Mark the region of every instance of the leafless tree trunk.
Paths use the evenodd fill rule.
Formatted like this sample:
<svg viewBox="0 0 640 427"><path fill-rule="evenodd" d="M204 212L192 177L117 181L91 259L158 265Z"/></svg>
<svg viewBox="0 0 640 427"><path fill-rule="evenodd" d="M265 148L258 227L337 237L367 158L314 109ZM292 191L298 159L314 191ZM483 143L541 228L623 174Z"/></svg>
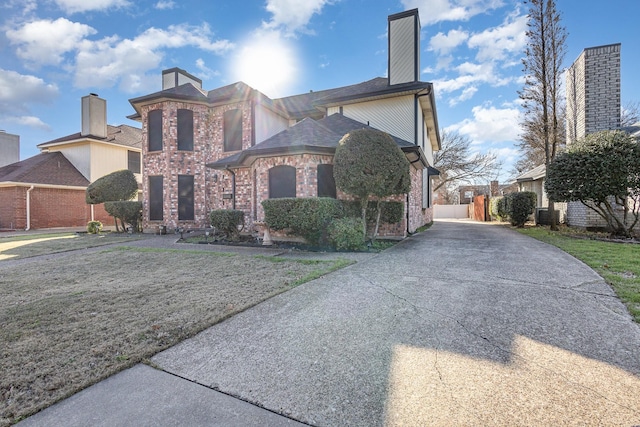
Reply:
<svg viewBox="0 0 640 427"><path fill-rule="evenodd" d="M527 37L528 41L523 62L525 77L525 86L519 94L524 103L523 142L527 145L544 148L544 159L546 167L553 160L562 141L563 132L561 108L561 103L559 92L561 82L562 64L566 50L566 30L561 24L559 14L556 9L555 0L527 0L529 7ZM549 200L549 211L551 223L551 229L557 229L553 202Z"/></svg>

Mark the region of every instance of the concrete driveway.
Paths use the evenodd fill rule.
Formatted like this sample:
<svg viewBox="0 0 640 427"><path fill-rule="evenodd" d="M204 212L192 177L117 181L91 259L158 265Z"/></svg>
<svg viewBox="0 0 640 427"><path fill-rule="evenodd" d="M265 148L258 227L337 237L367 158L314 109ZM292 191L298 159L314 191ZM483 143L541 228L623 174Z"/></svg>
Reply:
<svg viewBox="0 0 640 427"><path fill-rule="evenodd" d="M114 377L128 378L132 389L144 383L135 376L147 369L152 376L172 374L178 382L220 392L254 409L264 408L272 417L262 425L284 425L294 420L315 426L540 425L640 425L640 331L607 284L584 264L557 249L503 227L464 221L438 221L431 229L369 259L259 304L152 358L155 369L139 366ZM147 394L156 406L170 407L181 401L191 401L185 387L156 385L175 388ZM95 402L109 395L109 388L102 383L53 408L61 414L80 399ZM189 414L208 411L216 404L197 394L199 403L189 408ZM132 419L114 409L106 411L105 425ZM111 394L127 395L127 386L112 386ZM137 424L144 424L144 416L138 415ZM33 425L48 419L35 417ZM244 425L219 423L210 425Z"/></svg>

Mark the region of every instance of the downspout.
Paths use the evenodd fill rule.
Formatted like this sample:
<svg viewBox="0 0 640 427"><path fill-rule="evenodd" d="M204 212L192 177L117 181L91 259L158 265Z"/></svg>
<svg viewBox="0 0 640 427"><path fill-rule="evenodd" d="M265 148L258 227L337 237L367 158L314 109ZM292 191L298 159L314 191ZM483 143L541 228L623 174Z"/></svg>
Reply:
<svg viewBox="0 0 640 427"><path fill-rule="evenodd" d="M32 186L27 190L26 195L26 226L25 231L29 231L31 227L31 217L30 219L31 214L30 210L31 210L30 198L30 194L31 192L35 187L34 185L30 185Z"/></svg>
<svg viewBox="0 0 640 427"><path fill-rule="evenodd" d="M232 209L235 210L236 208L236 175L234 171L227 166L226 165L225 170L232 174Z"/></svg>

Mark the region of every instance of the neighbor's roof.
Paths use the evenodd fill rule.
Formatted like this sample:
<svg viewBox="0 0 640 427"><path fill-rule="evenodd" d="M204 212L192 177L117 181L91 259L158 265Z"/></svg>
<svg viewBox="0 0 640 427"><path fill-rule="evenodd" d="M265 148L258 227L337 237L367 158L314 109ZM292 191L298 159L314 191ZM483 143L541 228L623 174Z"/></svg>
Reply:
<svg viewBox="0 0 640 427"><path fill-rule="evenodd" d="M222 169L246 166L255 159L261 157L307 153L326 154L333 154L339 142L344 135L356 129L375 129L369 126L336 113L328 117L318 120L306 118L292 126L258 144L243 151L206 165L215 169ZM400 138L391 136L401 149L406 152L415 152L418 158L425 162L420 147Z"/></svg>
<svg viewBox="0 0 640 427"><path fill-rule="evenodd" d="M639 122L630 126L624 127L621 129L636 138L640 138L640 122Z"/></svg>
<svg viewBox="0 0 640 427"><path fill-rule="evenodd" d="M0 182L13 182L70 186L80 186L85 187L89 185L89 181L77 170L61 152L52 152L50 153L41 153L30 158L0 168Z"/></svg>
<svg viewBox="0 0 640 427"><path fill-rule="evenodd" d="M138 128L126 125L113 126L109 125L107 127L107 138L98 137L93 135L81 135L80 132L39 144L37 145L40 149L72 142L90 140L114 144L134 148L141 149L142 131Z"/></svg>
<svg viewBox="0 0 640 427"><path fill-rule="evenodd" d="M521 182L532 181L540 179L544 177L546 172L546 167L544 163L516 177L516 182Z"/></svg>

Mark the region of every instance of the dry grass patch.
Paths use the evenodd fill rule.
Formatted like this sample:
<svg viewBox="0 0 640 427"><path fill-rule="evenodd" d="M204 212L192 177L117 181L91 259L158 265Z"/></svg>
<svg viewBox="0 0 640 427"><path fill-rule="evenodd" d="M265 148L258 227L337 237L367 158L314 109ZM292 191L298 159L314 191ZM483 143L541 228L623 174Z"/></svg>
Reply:
<svg viewBox="0 0 640 427"><path fill-rule="evenodd" d="M71 254L61 258L0 269L0 368L0 426L8 425L158 352L234 314L307 280L348 265L350 261L300 261L248 256L197 251L182 251L119 248L78 257Z"/></svg>
<svg viewBox="0 0 640 427"><path fill-rule="evenodd" d="M57 234L27 235L8 237L0 237L0 261L5 260L12 260L48 254L88 248L140 239L139 235L130 236L122 234L81 235L73 233L59 233Z"/></svg>

